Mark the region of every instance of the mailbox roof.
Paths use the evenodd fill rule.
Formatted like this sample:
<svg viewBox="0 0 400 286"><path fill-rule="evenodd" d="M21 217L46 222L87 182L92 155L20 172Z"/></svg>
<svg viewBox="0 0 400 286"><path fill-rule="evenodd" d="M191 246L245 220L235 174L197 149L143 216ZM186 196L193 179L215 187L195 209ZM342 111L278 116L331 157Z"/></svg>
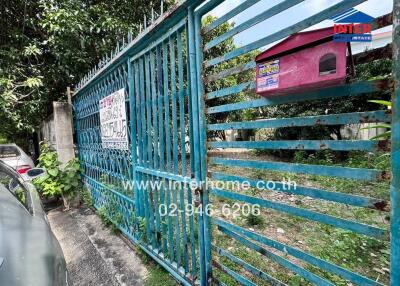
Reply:
<svg viewBox="0 0 400 286"><path fill-rule="evenodd" d="M256 62L270 58L276 57L276 56L284 54L288 54L313 46L329 41L332 37L334 33L332 27L325 28L293 34L284 40L261 53L256 57Z"/></svg>

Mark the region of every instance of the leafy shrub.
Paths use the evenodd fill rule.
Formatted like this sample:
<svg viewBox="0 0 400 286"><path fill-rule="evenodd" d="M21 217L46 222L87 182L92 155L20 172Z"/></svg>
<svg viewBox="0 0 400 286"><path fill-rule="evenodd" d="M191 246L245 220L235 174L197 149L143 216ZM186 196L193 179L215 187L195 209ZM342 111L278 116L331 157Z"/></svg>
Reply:
<svg viewBox="0 0 400 286"><path fill-rule="evenodd" d="M84 204L89 207L93 207L94 204L92 196L90 190L89 190L86 188L84 188L81 193L81 198Z"/></svg>
<svg viewBox="0 0 400 286"><path fill-rule="evenodd" d="M45 175L33 181L35 185L45 197L57 197L61 196L63 199L65 208L69 210L70 199L74 198L78 192L83 188L80 179L80 166L78 158L71 159L63 168L59 162L57 152L52 150L47 142L41 142L41 153L38 159L40 167L46 168L46 175Z"/></svg>
<svg viewBox="0 0 400 286"><path fill-rule="evenodd" d="M246 223L250 226L256 226L263 227L265 224L265 219L261 215L257 215L250 213L249 215L245 216Z"/></svg>

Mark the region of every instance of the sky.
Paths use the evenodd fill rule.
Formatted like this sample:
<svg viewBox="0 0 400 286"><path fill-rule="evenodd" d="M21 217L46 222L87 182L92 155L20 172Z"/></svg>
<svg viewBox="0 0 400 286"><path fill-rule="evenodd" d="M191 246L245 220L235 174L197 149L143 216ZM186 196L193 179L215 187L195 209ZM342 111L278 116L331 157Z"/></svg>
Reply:
<svg viewBox="0 0 400 286"><path fill-rule="evenodd" d="M294 24L319 12L343 0L307 0L271 18L266 20L239 34L234 37L234 41L237 46L242 46L248 44L280 30L292 24ZM355 7L357 9L371 16L376 17L386 14L392 11L393 4L393 0L369 0ZM231 21L238 25L273 6L283 1L284 0L261 0L251 7L234 17ZM245 0L227 0L210 12L214 16L219 17L223 15L244 1ZM328 20L315 25L309 29L313 29L325 27L333 25L333 21ZM379 31L390 30L392 27L388 27Z"/></svg>

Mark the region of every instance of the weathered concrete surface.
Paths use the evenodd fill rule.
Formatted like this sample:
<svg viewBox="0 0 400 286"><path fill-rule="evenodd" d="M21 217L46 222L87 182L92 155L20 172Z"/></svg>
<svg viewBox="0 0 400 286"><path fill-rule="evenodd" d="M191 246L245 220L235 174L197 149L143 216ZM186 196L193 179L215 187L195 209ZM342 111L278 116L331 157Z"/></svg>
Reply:
<svg viewBox="0 0 400 286"><path fill-rule="evenodd" d="M64 102L53 102L53 114L51 115L40 124L38 132L38 138L39 142L45 140L47 140L52 147L57 151L58 157L60 162L64 165L69 161L75 157L74 146L73 141L73 137L72 114L71 107L68 103Z"/></svg>
<svg viewBox="0 0 400 286"><path fill-rule="evenodd" d="M48 217L52 230L59 241L64 253L73 286L88 286L92 285L117 286L143 285L148 272L146 268L136 253L131 249L117 236L112 234L109 229L105 228L98 217L89 209L75 209L68 212L64 212L59 208L48 213Z"/></svg>

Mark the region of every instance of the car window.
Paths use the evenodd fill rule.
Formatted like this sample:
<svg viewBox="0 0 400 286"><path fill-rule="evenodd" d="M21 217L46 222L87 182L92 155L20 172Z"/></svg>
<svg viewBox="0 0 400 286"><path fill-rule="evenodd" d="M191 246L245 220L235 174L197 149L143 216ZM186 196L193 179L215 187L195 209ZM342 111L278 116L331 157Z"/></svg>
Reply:
<svg viewBox="0 0 400 286"><path fill-rule="evenodd" d="M17 147L13 146L6 146L2 145L4 146L0 146L0 159L8 158L11 157L15 157L20 156L20 153Z"/></svg>
<svg viewBox="0 0 400 286"><path fill-rule="evenodd" d="M29 211L29 205L27 197L28 195L28 191L24 185L18 180L19 178L16 174L16 176L11 175L9 172L4 171L0 169L0 184L2 184L7 190L11 192L18 201ZM12 188L9 186L13 185ZM13 183L10 182L13 180Z"/></svg>

